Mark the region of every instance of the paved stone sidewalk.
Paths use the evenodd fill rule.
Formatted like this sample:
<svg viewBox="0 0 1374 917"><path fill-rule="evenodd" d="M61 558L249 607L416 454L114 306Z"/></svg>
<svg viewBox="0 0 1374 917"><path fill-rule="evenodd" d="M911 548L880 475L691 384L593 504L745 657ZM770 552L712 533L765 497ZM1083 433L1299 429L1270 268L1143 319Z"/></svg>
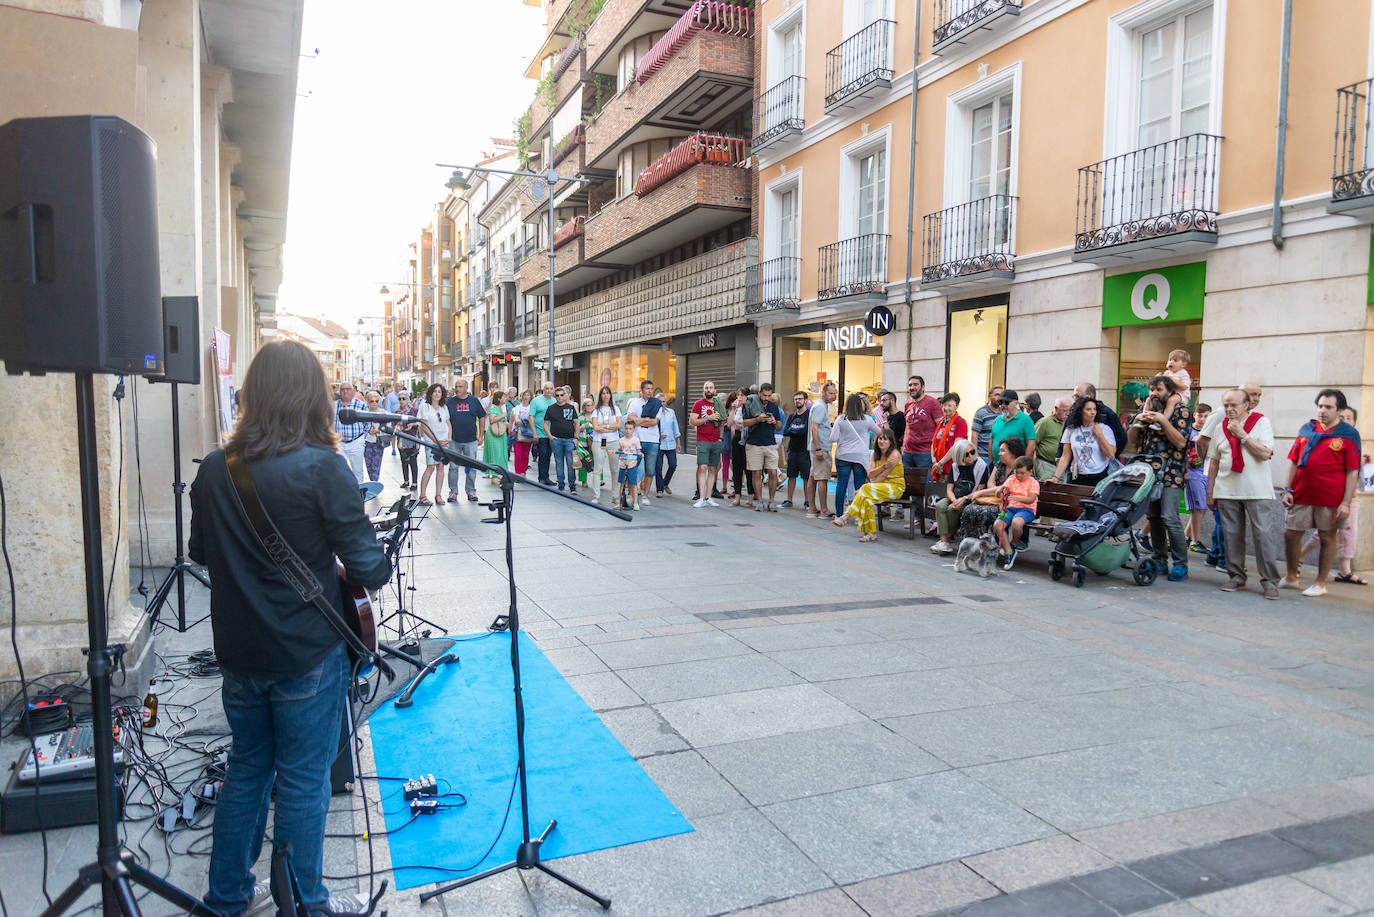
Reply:
<svg viewBox="0 0 1374 917"><path fill-rule="evenodd" d="M985 580L956 574L925 542L888 534L872 545L794 510L771 514L691 507L691 464L679 470L680 494L653 503L627 524L551 496L522 491L516 502L515 555L523 625L695 827L692 833L557 861L556 868L614 898L614 914L888 915L967 914L1344 915L1374 910L1374 594L1338 585L1327 600L1220 593L1221 575L1196 563L1189 582L1136 588L1125 574L1091 579L1083 589L1049 581L1039 544L1009 573ZM418 535L411 575L416 611L457 633L482 630L507 605L502 529L480 523L486 511L465 502L436 508ZM416 889L385 896L390 914L555 915L596 913L595 906L538 874L511 873L420 906ZM366 845L338 838L327 847L327 873L350 876L367 866ZM0 839L0 878L9 887L27 837ZM363 824L356 798L336 797L332 831ZM389 864L385 840L373 839L379 869ZM383 478L394 484L397 467L388 455Z"/></svg>

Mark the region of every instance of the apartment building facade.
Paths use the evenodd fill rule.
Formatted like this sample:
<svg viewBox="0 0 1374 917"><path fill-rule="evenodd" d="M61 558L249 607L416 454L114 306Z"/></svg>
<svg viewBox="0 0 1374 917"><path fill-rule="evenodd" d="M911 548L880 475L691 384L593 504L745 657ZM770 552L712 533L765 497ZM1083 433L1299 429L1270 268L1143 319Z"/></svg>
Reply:
<svg viewBox="0 0 1374 917"><path fill-rule="evenodd" d="M958 391L969 414L993 383L1056 394L1091 379L1105 400L1130 409L1132 386L1161 369L1170 349L1187 349L1202 398L1216 405L1224 389L1251 378L1266 385L1264 411L1288 437L1310 416L1316 388L1338 385L1356 405L1371 406L1371 206L1374 196L1368 151L1371 3L1312 0L1292 20L1290 55L1281 62L1284 0L844 0L765 0L758 5L760 80L752 139L760 174L758 283L749 306L759 324L760 370L786 388L813 390L833 379L846 391L904 390L906 375L919 372L933 391ZM867 309L881 302L896 314L894 331L876 338L861 327ZM1286 154L1276 169L1280 86L1287 90Z"/></svg>
<svg viewBox="0 0 1374 917"><path fill-rule="evenodd" d="M707 377L724 388L756 371L755 334L745 315L745 273L755 247L752 219L753 177L746 151L754 71L754 12L741 5L705 0L686 5L655 0L571 0L547 4L545 42L536 57L542 79L533 104L522 118L518 152L528 167L582 179L525 197L521 217L538 230L539 249L520 266L517 290L547 301L552 248L555 301L553 379L590 394L607 385L623 403L646 377L654 380L678 412ZM539 356L548 358L547 312L540 312Z"/></svg>

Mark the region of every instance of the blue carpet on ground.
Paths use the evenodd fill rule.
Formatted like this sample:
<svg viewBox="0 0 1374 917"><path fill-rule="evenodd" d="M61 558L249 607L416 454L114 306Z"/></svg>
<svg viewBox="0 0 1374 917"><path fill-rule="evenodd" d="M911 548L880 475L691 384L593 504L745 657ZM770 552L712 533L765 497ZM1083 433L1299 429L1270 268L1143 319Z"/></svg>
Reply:
<svg viewBox="0 0 1374 917"><path fill-rule="evenodd" d="M418 818L401 828L411 817L398 780L380 780L392 859L396 888L408 888L479 872L513 859L521 837L518 786L500 839L485 857L505 816L517 765L509 632L458 642L459 663L443 667L421 684L411 708L396 709L389 700L369 718L377 775L396 777L436 776L440 789L464 794L468 804ZM524 700L531 832L537 836L554 817L559 823L542 848L542 858L550 859L692 831L691 825L531 640L521 632L520 657Z"/></svg>

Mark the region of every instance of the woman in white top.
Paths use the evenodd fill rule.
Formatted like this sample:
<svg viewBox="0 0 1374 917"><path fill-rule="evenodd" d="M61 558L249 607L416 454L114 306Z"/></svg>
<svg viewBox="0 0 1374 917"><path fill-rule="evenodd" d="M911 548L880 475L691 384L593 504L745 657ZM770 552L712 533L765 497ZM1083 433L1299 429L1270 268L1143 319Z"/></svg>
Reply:
<svg viewBox="0 0 1374 917"><path fill-rule="evenodd" d="M530 419L530 404L533 396L530 390L520 392L518 398L511 408L511 421L515 433L514 454L514 470L523 477L528 470L530 453L535 438Z"/></svg>
<svg viewBox="0 0 1374 917"><path fill-rule="evenodd" d="M855 492L867 482L867 465L871 452L871 437L877 434L879 427L868 413L867 399L863 394L855 392L846 397L844 413L833 424L833 437L835 445L835 464L836 478L835 505L837 518L845 511L846 494L852 477Z"/></svg>
<svg viewBox="0 0 1374 917"><path fill-rule="evenodd" d="M593 468L588 477L593 502L598 502L604 477L604 484L613 493L615 489L618 464L617 450L623 418L615 404L612 390L607 386L602 386L598 393L596 405L592 408L592 434L590 438L590 449L593 460Z"/></svg>
<svg viewBox="0 0 1374 917"><path fill-rule="evenodd" d="M435 382L426 389L423 401L418 407L416 416L419 421L426 425L440 445L448 445L451 437L446 401L447 391L443 385ZM426 446L426 467L421 481L419 502L423 505L432 505L427 496L427 486L432 474L437 482L433 504L441 504L445 501L442 492L444 474L439 470L443 463L442 453L432 447ZM422 433L422 438L428 438Z"/></svg>
<svg viewBox="0 0 1374 917"><path fill-rule="evenodd" d="M1119 445L1111 428L1097 419L1101 416L1099 401L1091 398L1079 397L1067 415L1061 440L1062 452L1055 473L1047 481L1058 484L1063 478L1066 470L1070 470L1070 484L1094 486L1106 477Z"/></svg>

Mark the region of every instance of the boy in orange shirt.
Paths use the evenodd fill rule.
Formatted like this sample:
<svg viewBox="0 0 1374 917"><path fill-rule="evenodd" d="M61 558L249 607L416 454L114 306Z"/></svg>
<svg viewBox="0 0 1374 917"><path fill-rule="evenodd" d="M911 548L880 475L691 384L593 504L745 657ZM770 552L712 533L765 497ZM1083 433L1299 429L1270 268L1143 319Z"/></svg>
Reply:
<svg viewBox="0 0 1374 917"><path fill-rule="evenodd" d="M1033 459L1029 456L1020 456L1014 463L1012 476L1000 487L1003 511L994 523L994 533L1006 558L1004 569L1009 571L1013 567L1018 551L1026 546L1022 542L1025 526L1036 519L1040 485L1033 475Z"/></svg>

